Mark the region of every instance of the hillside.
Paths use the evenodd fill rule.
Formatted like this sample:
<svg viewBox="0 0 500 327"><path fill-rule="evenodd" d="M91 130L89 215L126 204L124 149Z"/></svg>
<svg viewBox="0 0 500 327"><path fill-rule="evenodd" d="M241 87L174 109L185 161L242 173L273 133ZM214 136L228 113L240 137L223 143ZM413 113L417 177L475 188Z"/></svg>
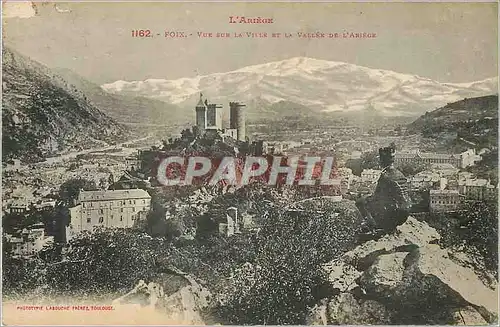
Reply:
<svg viewBox="0 0 500 327"><path fill-rule="evenodd" d="M356 112L362 115L366 110L373 110L384 116L418 116L430 108L436 108L465 97L488 95L494 93L498 83L496 78L477 82L456 84L442 83L414 75L402 74L396 72L369 68L341 62L328 61L302 57L298 57L280 61L245 67L234 71L172 80L162 79L150 79L143 81L118 81L102 85L103 90L115 94L141 96L157 99L190 109L196 102L201 91L213 102L222 103L226 106L228 101L243 101L249 103L258 100L273 104L285 101L307 107L313 113L325 116L325 113ZM272 118L275 113L266 106L249 107L249 115L264 118Z"/></svg>
<svg viewBox="0 0 500 327"><path fill-rule="evenodd" d="M44 157L63 151L101 146L124 139L127 130L91 104L81 92L68 86L66 82L58 77L48 68L4 46L2 53L3 58L2 137L2 161L18 158L25 162L41 161Z"/></svg>
<svg viewBox="0 0 500 327"><path fill-rule="evenodd" d="M467 98L458 102L450 103L443 107L427 113L408 125L408 131L411 133L419 133L423 136L430 139L449 139L451 143L467 143L469 147L481 148L497 146L498 138L498 95L492 95L483 97L471 98Z"/></svg>
<svg viewBox="0 0 500 327"><path fill-rule="evenodd" d="M139 125L143 124L168 125L172 125L178 123L183 123L191 121L192 117L175 105L169 104L165 102L149 98L126 95L111 94L104 91L100 86L85 79L79 75L68 69L55 69L60 78L68 82L73 87L82 92L92 104L111 117L118 122L128 124L134 124Z"/></svg>

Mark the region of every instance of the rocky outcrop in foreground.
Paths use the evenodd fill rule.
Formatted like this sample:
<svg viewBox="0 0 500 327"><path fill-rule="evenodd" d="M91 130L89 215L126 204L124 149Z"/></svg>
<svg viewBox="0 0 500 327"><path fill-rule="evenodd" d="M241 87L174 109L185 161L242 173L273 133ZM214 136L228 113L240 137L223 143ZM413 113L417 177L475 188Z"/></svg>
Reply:
<svg viewBox="0 0 500 327"><path fill-rule="evenodd" d="M309 319L309 324L448 324L471 325L491 324L497 320L498 310L497 282L493 285L487 285L467 263L467 257L462 253L457 253L441 248L436 244L440 237L437 231L426 224L410 217L403 225L399 226L394 233L362 244L347 253L341 258L327 264L324 268L328 271L330 284L339 291L334 297L325 299L313 309Z"/></svg>
<svg viewBox="0 0 500 327"><path fill-rule="evenodd" d="M405 324L414 325L432 324L437 325L449 324L460 325L483 325L496 323L498 317L497 280L492 276L493 283L487 281L487 273L475 271L473 261L463 253L441 248L438 244L440 237L439 233L424 222L409 217L405 223L397 227L395 232L374 240L364 242L335 260L323 266L328 275L328 281L334 290L333 294L321 300L310 312L307 323L317 325ZM209 314L214 302L220 302L216 293L212 296L209 291L192 277L171 266L168 270L168 276L148 284L142 281L128 294L116 300L114 304L130 302L132 294L143 294L142 311L162 315L161 323L196 325L219 322ZM250 262L242 266L243 270L254 271L254 267ZM232 285L238 288L249 286L244 283ZM233 294L234 289L222 293Z"/></svg>
<svg viewBox="0 0 500 327"><path fill-rule="evenodd" d="M185 283L177 290L169 294L163 287L161 282L152 282L146 283L141 279L135 288L123 296L114 300L112 304L118 307L128 307L133 308L140 307L142 314L147 314L160 315L158 320L154 323L159 323L173 325L206 325L201 313L208 305L211 295L209 291L190 276L172 267L176 276L183 278Z"/></svg>

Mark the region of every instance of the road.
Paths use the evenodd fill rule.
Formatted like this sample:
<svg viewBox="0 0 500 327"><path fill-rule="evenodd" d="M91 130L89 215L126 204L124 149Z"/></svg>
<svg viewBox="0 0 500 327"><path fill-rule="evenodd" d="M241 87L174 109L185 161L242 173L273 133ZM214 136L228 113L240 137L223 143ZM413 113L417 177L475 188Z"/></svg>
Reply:
<svg viewBox="0 0 500 327"><path fill-rule="evenodd" d="M70 152L66 154L59 156L46 158L46 161L37 164L52 164L64 161L69 159L76 158L77 155L86 154L94 152L100 152L113 149L122 147L133 143L138 142L144 141L153 137L150 133L148 136L130 140L120 143L113 145L103 147L99 148L94 148L77 151ZM133 152L137 151L133 148L124 148L131 151L129 152Z"/></svg>

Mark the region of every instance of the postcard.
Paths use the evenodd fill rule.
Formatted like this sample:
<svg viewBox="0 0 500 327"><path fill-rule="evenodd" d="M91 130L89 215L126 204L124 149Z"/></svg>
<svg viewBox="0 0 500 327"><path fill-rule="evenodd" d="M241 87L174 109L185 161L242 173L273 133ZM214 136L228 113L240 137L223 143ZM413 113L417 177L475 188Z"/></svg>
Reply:
<svg viewBox="0 0 500 327"><path fill-rule="evenodd" d="M498 323L498 6L497 2L441 3L391 2L34 2L2 1L2 323L6 325L488 325Z"/></svg>

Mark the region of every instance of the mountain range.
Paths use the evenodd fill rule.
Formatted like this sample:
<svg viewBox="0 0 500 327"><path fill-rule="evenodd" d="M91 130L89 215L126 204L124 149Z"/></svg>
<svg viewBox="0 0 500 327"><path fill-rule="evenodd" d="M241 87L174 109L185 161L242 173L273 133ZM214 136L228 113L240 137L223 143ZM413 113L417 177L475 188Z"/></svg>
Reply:
<svg viewBox="0 0 500 327"><path fill-rule="evenodd" d="M123 124L154 125L184 123L190 122L194 114L186 115L186 112L177 106L166 102L145 97L137 96L113 94L106 92L98 85L86 79L69 69L61 68L52 69L61 80L65 81L73 88L79 91L81 95L86 97L88 101L103 111L112 118L118 122Z"/></svg>
<svg viewBox="0 0 500 327"><path fill-rule="evenodd" d="M498 78L493 78L467 83L443 83L419 76L378 69L373 69L342 62L327 61L303 57L298 57L285 60L250 66L226 73L217 73L189 78L171 79L149 79L142 81L118 81L102 85L102 90L114 94L145 97L163 101L185 108L192 108L197 102L200 92L207 96L211 102L226 104L230 101L241 101L249 104L248 109L249 115L262 118L277 114L276 110L270 109L274 104L282 102L302 107L300 112L325 116L330 113L344 113L363 114L369 112L384 116L416 116L463 98L495 94L498 88Z"/></svg>

